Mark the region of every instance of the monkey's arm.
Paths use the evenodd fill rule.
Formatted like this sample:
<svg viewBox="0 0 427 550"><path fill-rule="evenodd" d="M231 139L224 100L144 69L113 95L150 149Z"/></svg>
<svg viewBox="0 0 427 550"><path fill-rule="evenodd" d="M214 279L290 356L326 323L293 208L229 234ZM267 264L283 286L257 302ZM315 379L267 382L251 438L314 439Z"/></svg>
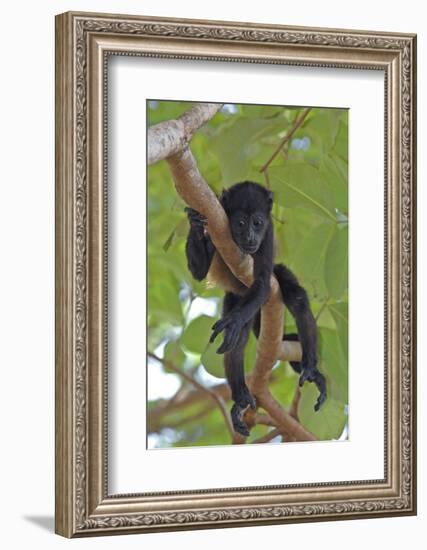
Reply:
<svg viewBox="0 0 427 550"><path fill-rule="evenodd" d="M199 281L203 280L207 275L211 263L215 248L210 238L205 231L206 219L196 211L190 208L185 208L190 224L190 229L186 243L186 252L188 267L194 278Z"/></svg>
<svg viewBox="0 0 427 550"><path fill-rule="evenodd" d="M299 383L301 387L306 380L315 383L320 393L314 408L317 412L326 398L326 383L324 378L317 368L317 329L316 322L312 313L306 291L302 288L293 274L285 265L277 264L274 268L274 273L279 283L285 305L289 310L294 318L297 326L298 334L302 349L302 358L301 362L302 372Z"/></svg>
<svg viewBox="0 0 427 550"><path fill-rule="evenodd" d="M267 299L270 293L270 282L273 265L273 233L271 225L270 225L260 247L253 256L254 262L254 282L248 289L240 299L236 306L221 319L213 325L210 341L213 342L218 334L224 330L225 332L223 343L217 351L219 353L224 353L232 350L236 345L243 326L253 319L257 312Z"/></svg>

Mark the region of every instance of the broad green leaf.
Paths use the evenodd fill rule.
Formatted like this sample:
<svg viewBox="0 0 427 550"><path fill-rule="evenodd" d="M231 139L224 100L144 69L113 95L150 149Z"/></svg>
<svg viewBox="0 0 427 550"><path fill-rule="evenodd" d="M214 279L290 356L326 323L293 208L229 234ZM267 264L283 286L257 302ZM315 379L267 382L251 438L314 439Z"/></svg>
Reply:
<svg viewBox="0 0 427 550"><path fill-rule="evenodd" d="M348 302L336 302L328 305L328 308L331 313L333 317L338 331L338 335L340 340L343 351L348 356Z"/></svg>
<svg viewBox="0 0 427 550"><path fill-rule="evenodd" d="M337 224L332 223L324 223L316 227L314 230L307 232L306 236L299 242L297 249L293 257L293 267L299 278L304 287L308 285L315 290L318 295L324 296L327 294L326 285L324 278L324 268L326 252L332 239L337 231Z"/></svg>
<svg viewBox="0 0 427 550"><path fill-rule="evenodd" d="M314 211L318 215L330 220L335 221L335 213L334 198L328 183L323 177L318 169L305 163L295 162L288 162L284 167L274 167L269 170L271 182L271 187L275 193L275 199L283 206L288 208L297 207L307 208Z"/></svg>
<svg viewBox="0 0 427 550"><path fill-rule="evenodd" d="M212 325L214 324L214 318L205 315L201 315L191 321L184 331L181 341L185 348L194 353L201 354L206 350L210 338Z"/></svg>
<svg viewBox="0 0 427 550"><path fill-rule="evenodd" d="M155 280L149 277L148 290L148 305L149 315L158 322L168 322L172 325L179 325L183 323L182 308L178 296L179 290L174 283L172 278L165 277L161 285L155 284Z"/></svg>
<svg viewBox="0 0 427 550"><path fill-rule="evenodd" d="M258 152L260 146L259 140L263 133L273 126L278 127L277 119L251 118L238 117L233 124L223 129L219 128L217 133L211 144L213 148L217 153L222 173L224 186L228 186L237 182L245 180L251 168L251 161Z"/></svg>
<svg viewBox="0 0 427 550"><path fill-rule="evenodd" d="M337 109L317 109L313 112L315 113L304 128L304 133L310 137L314 144L320 145L325 152L329 151L335 144L336 137L338 133L340 123L341 111Z"/></svg>
<svg viewBox="0 0 427 550"><path fill-rule="evenodd" d="M319 357L319 369L326 377L329 395L343 403L348 403L348 354L343 350L339 336L338 331L323 327L319 327L320 344Z"/></svg>
<svg viewBox="0 0 427 550"><path fill-rule="evenodd" d="M331 329L336 331L336 324L333 317L330 312L328 308L325 304L325 299L321 302L317 302L311 301L311 305L313 313L316 319L316 323L318 327L322 327Z"/></svg>
<svg viewBox="0 0 427 550"><path fill-rule="evenodd" d="M330 297L339 299L344 295L348 288L348 226L341 226L330 241L326 254L325 261L325 279L328 292Z"/></svg>
<svg viewBox="0 0 427 550"><path fill-rule="evenodd" d="M341 120L338 132L334 146L334 149L340 158L344 161L348 161L348 124L347 120Z"/></svg>
<svg viewBox="0 0 427 550"><path fill-rule="evenodd" d="M338 168L331 155L323 155L319 168L319 171L323 179L328 182L330 188L333 194L334 207L342 212L348 213L348 192L347 177L344 177L342 173Z"/></svg>
<svg viewBox="0 0 427 550"><path fill-rule="evenodd" d="M224 363L224 355L216 353L216 351L220 344L216 342L207 345L206 349L204 351L201 356L201 362L204 367L209 374L218 378L225 378Z"/></svg>
<svg viewBox="0 0 427 550"><path fill-rule="evenodd" d="M347 421L347 417L344 404L329 396L319 411L315 412L314 408L318 395L318 390L314 384L306 382L303 387L300 401L298 409L299 418L303 425L319 439L324 440L338 439L342 433Z"/></svg>

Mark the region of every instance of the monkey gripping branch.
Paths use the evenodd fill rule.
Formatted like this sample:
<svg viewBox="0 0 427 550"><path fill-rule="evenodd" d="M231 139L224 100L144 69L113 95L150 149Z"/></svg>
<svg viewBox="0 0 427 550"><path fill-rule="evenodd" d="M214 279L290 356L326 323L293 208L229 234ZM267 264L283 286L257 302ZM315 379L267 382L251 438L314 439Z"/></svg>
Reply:
<svg viewBox="0 0 427 550"><path fill-rule="evenodd" d="M222 108L221 104L198 103L176 120L171 120L154 125L148 129L148 165L166 159L172 172L177 192L189 207L200 213L207 221L208 234L217 251L236 278L248 288L253 282L253 260L251 256L243 254L232 238L227 215L218 199L200 174L195 160L189 148L189 144L194 133L214 116ZM272 368L277 360L300 361L302 354L299 342L283 341L283 328L284 308L282 296L276 277L272 274L270 295L261 310L261 323L257 346L256 362L249 378L249 388L258 406L262 407L271 417L279 432L291 440L316 440L315 436L302 426L291 412L287 412L274 398L269 389L269 381ZM248 410L245 416L246 424L253 425L256 421L256 414Z"/></svg>

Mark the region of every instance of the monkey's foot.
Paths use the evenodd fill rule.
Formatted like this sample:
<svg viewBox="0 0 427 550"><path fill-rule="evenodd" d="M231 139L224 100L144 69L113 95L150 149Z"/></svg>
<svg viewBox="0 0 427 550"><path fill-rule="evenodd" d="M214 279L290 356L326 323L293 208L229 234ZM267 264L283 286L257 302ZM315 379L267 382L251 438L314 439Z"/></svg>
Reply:
<svg viewBox="0 0 427 550"><path fill-rule="evenodd" d="M327 396L326 386L326 382L324 376L317 369L307 369L306 367L301 375L299 381L299 386L303 385L305 381L314 382L319 391L319 395L315 405L314 406L314 410L317 412L321 407L325 401Z"/></svg>
<svg viewBox="0 0 427 550"><path fill-rule="evenodd" d="M187 215L190 224L194 227L196 227L201 230L204 230L207 224L207 219L201 214L197 211L189 207L187 207L184 209Z"/></svg>
<svg viewBox="0 0 427 550"><path fill-rule="evenodd" d="M246 411L250 408L256 411L256 402L254 397L246 390L245 394L237 401L239 402L234 403L231 409L231 418L234 430L238 433L246 437L250 436L250 432L247 425L243 420L243 417Z"/></svg>

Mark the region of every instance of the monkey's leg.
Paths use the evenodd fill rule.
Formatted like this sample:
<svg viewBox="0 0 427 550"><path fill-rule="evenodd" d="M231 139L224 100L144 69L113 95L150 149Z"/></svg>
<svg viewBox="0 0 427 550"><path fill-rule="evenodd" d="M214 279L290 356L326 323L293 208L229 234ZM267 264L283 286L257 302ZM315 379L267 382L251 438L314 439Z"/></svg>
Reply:
<svg viewBox="0 0 427 550"><path fill-rule="evenodd" d="M283 265L278 264L274 266L274 273L279 283L285 305L289 310L295 319L298 332L298 338L301 344L302 350L302 357L301 366L302 372L299 383L302 386L306 380L315 383L319 391L319 396L314 407L317 412L326 398L326 382L324 377L319 371L317 367L317 329L315 320L311 310L306 291L299 284L296 278L290 270Z"/></svg>
<svg viewBox="0 0 427 550"><path fill-rule="evenodd" d="M247 426L242 419L244 414L249 407L255 410L256 406L255 400L250 393L245 381L244 374L244 362L243 362L245 346L247 342L251 326L251 322L244 325L240 333L235 347L230 351L224 354L224 363L226 376L234 403L231 409L231 417L233 425L235 431L245 436L249 436L249 431ZM224 298L223 315L229 312L239 300L238 296L231 293L227 293Z"/></svg>
<svg viewBox="0 0 427 550"><path fill-rule="evenodd" d="M204 229L206 221L198 212L189 208L185 208L190 224L190 229L186 243L186 252L188 267L194 278L199 281L203 280L207 275L215 250L215 248L209 236L206 234Z"/></svg>

